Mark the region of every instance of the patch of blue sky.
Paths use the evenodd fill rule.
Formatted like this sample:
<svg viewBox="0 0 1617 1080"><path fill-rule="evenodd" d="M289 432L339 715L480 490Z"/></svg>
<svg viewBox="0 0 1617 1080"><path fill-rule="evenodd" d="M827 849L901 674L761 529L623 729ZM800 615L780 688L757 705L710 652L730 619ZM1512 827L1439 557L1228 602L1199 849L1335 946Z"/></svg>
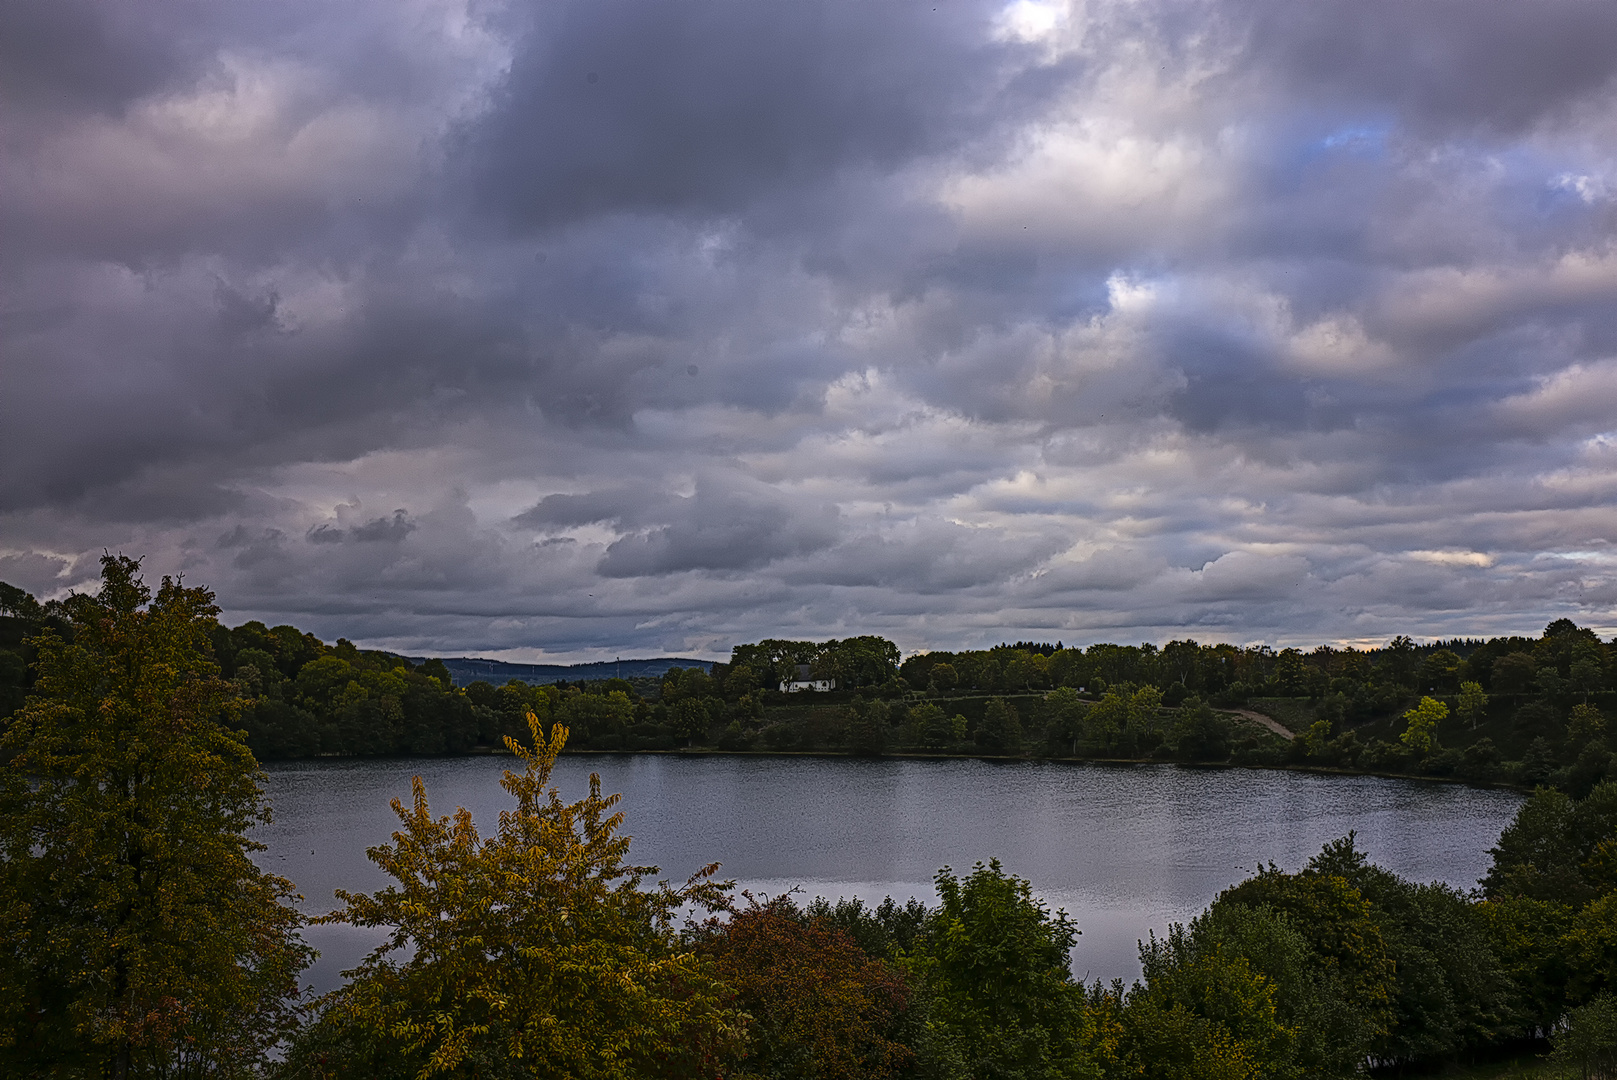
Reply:
<svg viewBox="0 0 1617 1080"><path fill-rule="evenodd" d="M1113 282L1121 276L1125 280L1137 280L1135 274L1121 270L1113 270L1108 273L1096 273L1093 268L1086 266L1079 270L1057 275L1046 300L1051 304L1049 319L1056 323L1068 323L1103 316L1113 308Z"/></svg>
<svg viewBox="0 0 1617 1080"><path fill-rule="evenodd" d="M1532 146L1516 145L1506 148L1476 148L1479 165L1494 171L1497 177L1493 187L1512 227L1531 229L1533 224L1528 218L1538 218L1540 224L1560 227L1574 221L1581 222L1593 207L1605 201L1612 194L1611 185L1600 168L1588 162L1551 154Z"/></svg>
<svg viewBox="0 0 1617 1080"><path fill-rule="evenodd" d="M1350 125L1337 129L1319 140L1316 144L1319 152L1350 153L1358 156L1379 157L1386 153L1393 127L1391 122L1382 122Z"/></svg>
<svg viewBox="0 0 1617 1080"><path fill-rule="evenodd" d="M1318 116L1297 118L1278 134L1270 169L1271 179L1278 190L1293 190L1303 187L1309 178L1321 169L1352 162L1360 165L1384 161L1392 156L1391 142L1396 125L1392 118L1363 118L1349 123L1335 122L1322 135Z"/></svg>

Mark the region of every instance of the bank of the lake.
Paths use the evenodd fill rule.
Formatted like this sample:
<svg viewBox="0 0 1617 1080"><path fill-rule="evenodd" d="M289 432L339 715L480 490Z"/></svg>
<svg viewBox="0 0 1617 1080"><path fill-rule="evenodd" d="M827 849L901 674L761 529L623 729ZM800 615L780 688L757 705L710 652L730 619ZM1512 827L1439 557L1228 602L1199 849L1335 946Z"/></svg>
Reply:
<svg viewBox="0 0 1617 1080"><path fill-rule="evenodd" d="M864 759L798 755L568 754L559 761L555 778L567 798L584 793L590 772L600 772L605 790L621 792L632 859L661 866L665 877L679 880L711 860L723 863L721 875L757 892L932 899L931 877L943 864L966 870L975 860L999 857L1009 870L1031 880L1043 899L1072 913L1083 931L1072 966L1081 978L1132 978L1138 971L1135 940L1194 914L1262 862L1295 869L1327 842L1353 829L1372 858L1403 876L1469 888L1488 866L1487 852L1521 800L1517 793L1427 781L1254 769L967 759ZM331 909L333 888L371 890L385 883L364 850L386 840L397 824L388 801L408 795L411 775L422 774L436 812L466 806L485 829L507 802L498 782L508 756L332 760L270 763L266 775L276 820L257 835L268 847L259 861L297 883L309 914ZM348 928L314 928L309 937L325 953L309 978L324 990L375 941Z"/></svg>
<svg viewBox="0 0 1617 1080"><path fill-rule="evenodd" d="M1205 762L1176 762L1154 757L1109 757L1087 756L1029 758L1025 755L995 755L973 752L888 751L876 756L882 760L929 761L980 761L999 764L1020 763L1061 765L1126 766L1171 766L1193 770L1275 771L1338 777L1365 777L1422 783L1445 784L1515 793L1520 796L1530 794L1533 788L1506 780L1483 780L1454 776L1434 776L1415 773L1302 763L1247 764L1227 761ZM872 756L843 751L810 751L728 750L712 747L687 747L667 750L604 751L564 751L563 756L615 757L658 756L677 758L730 757L753 758L797 758L839 760L870 760ZM505 749L479 748L469 754L491 756L509 756Z"/></svg>

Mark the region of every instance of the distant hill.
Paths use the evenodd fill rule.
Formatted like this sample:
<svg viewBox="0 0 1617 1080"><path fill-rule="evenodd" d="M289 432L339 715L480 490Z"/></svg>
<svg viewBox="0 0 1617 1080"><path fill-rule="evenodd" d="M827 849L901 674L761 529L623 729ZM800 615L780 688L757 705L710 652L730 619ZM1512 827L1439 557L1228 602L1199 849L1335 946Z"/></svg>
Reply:
<svg viewBox="0 0 1617 1080"><path fill-rule="evenodd" d="M461 687L480 680L499 685L514 680L536 685L554 683L560 681L597 680L610 678L659 677L674 667L688 668L697 667L710 672L713 662L689 658L628 659L568 665L524 664L477 658L439 658L450 673L454 686ZM411 663L421 663L423 658L409 656Z"/></svg>

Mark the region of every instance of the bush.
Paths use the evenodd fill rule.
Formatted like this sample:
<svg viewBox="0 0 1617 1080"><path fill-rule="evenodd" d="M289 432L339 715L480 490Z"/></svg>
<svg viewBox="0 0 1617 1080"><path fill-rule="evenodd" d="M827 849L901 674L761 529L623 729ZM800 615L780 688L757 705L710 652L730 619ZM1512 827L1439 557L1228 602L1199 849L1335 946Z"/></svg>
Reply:
<svg viewBox="0 0 1617 1080"><path fill-rule="evenodd" d="M963 881L946 867L934 878L941 903L906 965L926 997L927 1015L920 1053L923 1074L968 1077L977 1080L1079 1077L1088 1073L1076 1033L1085 995L1071 979L1067 958L1078 930L1064 912L1050 913L1043 903L1032 898L1029 882L1005 873L996 859L986 866L979 862Z"/></svg>
<svg viewBox="0 0 1617 1080"><path fill-rule="evenodd" d="M1607 1080L1617 1076L1617 999L1609 994L1601 994L1586 1005L1571 1011L1565 1028L1554 1037L1552 1060L1570 1076L1583 1080Z"/></svg>
<svg viewBox="0 0 1617 1080"><path fill-rule="evenodd" d="M1459 774L1468 779L1479 781L1492 780L1497 774L1501 754L1491 738L1484 737L1464 750Z"/></svg>
<svg viewBox="0 0 1617 1080"><path fill-rule="evenodd" d="M723 924L711 923L699 943L699 954L713 960L716 976L736 994L735 1002L750 1018L745 1056L747 1075L760 1074L781 1080L880 1080L908 1064L913 1051L891 1037L911 995L899 970L863 950L849 934L824 917L806 916L783 896L763 905L754 901Z"/></svg>
<svg viewBox="0 0 1617 1080"><path fill-rule="evenodd" d="M1459 771L1464 761L1463 755L1459 750L1452 748L1443 748L1430 755L1423 764L1423 770L1428 774L1436 776L1449 776Z"/></svg>

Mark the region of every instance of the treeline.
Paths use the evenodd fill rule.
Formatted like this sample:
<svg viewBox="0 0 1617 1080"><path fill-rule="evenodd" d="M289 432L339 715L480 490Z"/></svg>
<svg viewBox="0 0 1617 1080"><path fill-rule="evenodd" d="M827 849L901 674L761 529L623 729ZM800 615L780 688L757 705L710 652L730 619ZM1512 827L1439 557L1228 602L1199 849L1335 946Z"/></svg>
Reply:
<svg viewBox="0 0 1617 1080"><path fill-rule="evenodd" d="M1163 648L1104 644L1081 650L1031 642L960 653L933 652L892 664L898 651L878 637L820 643L771 641L735 647L728 665L667 673L654 698L621 702L615 716L584 712L591 692L611 694L605 683L579 690L469 688L514 730L524 709L570 724L580 748L626 750L705 746L726 750L948 754L1303 765L1557 787L1581 794L1617 774L1607 717L1616 704L1614 648L1589 630L1558 619L1541 636L1415 645L1402 636L1381 649L1274 650L1176 641ZM771 687L795 678L800 664L815 678L839 678L835 694L782 695ZM1229 712L1247 707L1280 718L1296 737L1287 741Z"/></svg>
<svg viewBox="0 0 1617 1080"><path fill-rule="evenodd" d="M1366 650L1321 647L1310 652L1174 641L1163 647L1098 645L1082 650L1028 643L966 653L930 653L907 659L899 670L902 682L936 699L971 691L1043 696L1021 699L1023 729L1035 732L1035 752L1059 756L1063 744L1071 755L1167 756L1197 760L1222 760L1266 764L1283 762L1538 785L1549 783L1582 793L1617 773L1607 718L1617 707L1617 647L1564 618L1548 625L1541 636L1449 641L1420 646L1400 635L1383 648ZM1279 719L1299 737L1284 747L1208 716L1203 704L1223 709L1252 708ZM1093 715L1062 693L1063 687L1104 705ZM1148 707L1154 702L1180 711L1171 723Z"/></svg>
<svg viewBox="0 0 1617 1080"><path fill-rule="evenodd" d="M391 840L368 850L390 883L372 893L338 891L339 910L312 921L295 912L295 886L256 867L248 830L268 818L255 762L235 722L248 701L218 663L212 594L167 580L153 595L132 560L107 557L99 595L76 597L46 617L62 623L30 638L36 682L0 734L0 1075L22 1077L516 1078L520 1077L995 1080L1239 1080L1346 1076L1497 1056L1549 1038L1562 1075L1610 1077L1617 1058L1617 783L1600 783L1581 799L1544 788L1525 801L1497 843L1479 893L1408 881L1370 864L1349 833L1294 873L1269 865L1226 891L1199 917L1141 945L1143 978L1131 986L1078 983L1069 966L1079 924L1035 900L1030 883L992 861L936 875L937 905L737 897L709 865L679 888L653 882L657 869L630 865L618 797L599 790L566 804L549 779L569 732L527 712L502 784L511 801L485 836L465 810L436 815L418 776ZM306 1002L298 978L314 956L297 932L310 921L383 930L387 937L338 990Z"/></svg>
<svg viewBox="0 0 1617 1080"><path fill-rule="evenodd" d="M1416 644L1403 636L1378 649L1274 649L1176 640L1164 646L1099 644L1083 649L1025 641L984 650L926 653L902 659L894 643L873 635L828 641L767 640L734 646L728 663L670 671L661 678L547 685L475 683L456 690L440 660L418 663L339 640L331 646L291 626L214 626L208 635L214 658L248 704L238 718L259 760L320 756L431 755L494 751L506 736L523 735L526 712L569 727L573 750L646 751L704 748L735 751L947 754L1285 764L1555 786L1580 794L1617 774L1608 718L1617 708L1617 647L1563 618L1538 636ZM20 707L32 682L29 636L45 628L71 634L67 602L40 603L23 591L0 582L0 718ZM1226 712L1246 708L1278 718L1297 738L1285 741ZM806 670L812 679L835 679L836 693L787 695L777 689Z"/></svg>

